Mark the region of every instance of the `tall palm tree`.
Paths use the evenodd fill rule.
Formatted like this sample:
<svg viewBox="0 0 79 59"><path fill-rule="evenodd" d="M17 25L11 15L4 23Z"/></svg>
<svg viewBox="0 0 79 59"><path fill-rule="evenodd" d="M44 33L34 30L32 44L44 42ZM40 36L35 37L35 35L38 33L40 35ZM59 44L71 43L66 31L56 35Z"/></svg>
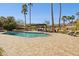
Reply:
<svg viewBox="0 0 79 59"><path fill-rule="evenodd" d="M34 5L31 3L27 4L29 5L29 12L30 16L29 14L30 25L31 23L31 13L32 9L31 11L32 8L30 8Z"/></svg>
<svg viewBox="0 0 79 59"><path fill-rule="evenodd" d="M52 32L55 32L54 23L54 17L53 12L54 14L53 9L53 3L51 3L51 13L52 25Z"/></svg>
<svg viewBox="0 0 79 59"><path fill-rule="evenodd" d="M22 13L24 14L25 22L25 28L26 26L26 18L27 10L27 6L28 5L24 4L22 6Z"/></svg>
<svg viewBox="0 0 79 59"><path fill-rule="evenodd" d="M59 3L60 8L59 13L59 29L61 29L61 23L60 25L61 19L61 3Z"/></svg>

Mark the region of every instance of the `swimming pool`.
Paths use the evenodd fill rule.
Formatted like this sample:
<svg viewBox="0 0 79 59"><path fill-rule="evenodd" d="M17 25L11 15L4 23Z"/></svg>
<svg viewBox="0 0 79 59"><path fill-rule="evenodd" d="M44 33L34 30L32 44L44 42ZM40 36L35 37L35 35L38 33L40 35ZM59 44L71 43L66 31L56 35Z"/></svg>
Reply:
<svg viewBox="0 0 79 59"><path fill-rule="evenodd" d="M25 37L30 37L28 38L37 37L47 37L48 35L49 34L35 32L4 32L6 33L2 33L4 34L16 36Z"/></svg>

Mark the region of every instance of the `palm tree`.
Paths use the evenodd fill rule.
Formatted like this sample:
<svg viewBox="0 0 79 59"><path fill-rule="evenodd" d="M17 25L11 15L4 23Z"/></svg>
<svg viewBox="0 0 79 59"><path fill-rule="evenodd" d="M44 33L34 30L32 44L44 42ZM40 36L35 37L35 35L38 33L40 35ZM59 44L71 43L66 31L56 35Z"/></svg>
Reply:
<svg viewBox="0 0 79 59"><path fill-rule="evenodd" d="M24 14L25 22L25 28L26 26L26 18L27 10L27 6L28 5L24 4L22 6L22 13Z"/></svg>
<svg viewBox="0 0 79 59"><path fill-rule="evenodd" d="M61 29L61 24L60 26L61 18L61 3L59 3L60 8L59 13L59 29Z"/></svg>
<svg viewBox="0 0 79 59"><path fill-rule="evenodd" d="M30 16L29 14L30 25L31 23L31 7L34 5L31 3L27 4L29 5L29 10L30 8L29 12Z"/></svg>
<svg viewBox="0 0 79 59"><path fill-rule="evenodd" d="M54 17L53 12L54 14L53 9L53 3L51 3L51 13L52 25L52 32L55 32L54 23Z"/></svg>

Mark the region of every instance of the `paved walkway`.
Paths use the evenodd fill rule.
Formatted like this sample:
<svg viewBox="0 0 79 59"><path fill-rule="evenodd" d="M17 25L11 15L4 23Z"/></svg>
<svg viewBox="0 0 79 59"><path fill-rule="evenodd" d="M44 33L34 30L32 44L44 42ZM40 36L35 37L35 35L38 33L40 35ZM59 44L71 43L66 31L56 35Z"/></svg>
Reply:
<svg viewBox="0 0 79 59"><path fill-rule="evenodd" d="M41 56L42 54L42 56L46 55L44 56L49 55L57 55L62 56L60 55L64 56L62 55L69 55L67 56L74 55L79 55L79 37L73 37L68 35L62 34L55 33L51 34L49 37L45 37L39 38L41 37L35 38L28 38L20 37L12 36L8 35L0 34L0 47L2 47L5 51L4 55L13 56L23 56L32 55L36 55Z"/></svg>

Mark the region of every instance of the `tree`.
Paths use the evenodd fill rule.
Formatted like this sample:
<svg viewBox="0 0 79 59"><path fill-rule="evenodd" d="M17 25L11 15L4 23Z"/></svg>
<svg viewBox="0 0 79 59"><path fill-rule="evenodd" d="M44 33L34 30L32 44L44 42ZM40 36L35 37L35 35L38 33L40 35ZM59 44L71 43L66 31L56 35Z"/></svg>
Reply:
<svg viewBox="0 0 79 59"><path fill-rule="evenodd" d="M76 15L78 16L77 19L79 19L79 12L77 12Z"/></svg>
<svg viewBox="0 0 79 59"><path fill-rule="evenodd" d="M4 20L3 28L6 30L11 31L14 29L16 29L17 24L14 18L14 17L9 16L9 17L6 18L6 20Z"/></svg>
<svg viewBox="0 0 79 59"><path fill-rule="evenodd" d="M73 23L73 21L75 18L75 16L73 15L71 16L66 16L68 21L70 22L68 23Z"/></svg>
<svg viewBox="0 0 79 59"><path fill-rule="evenodd" d="M22 13L24 14L25 22L25 28L26 26L26 18L27 10L27 6L28 5L24 4L22 6Z"/></svg>
<svg viewBox="0 0 79 59"><path fill-rule="evenodd" d="M61 29L61 24L60 26L61 18L61 3L59 3L60 8L59 13L59 29Z"/></svg>
<svg viewBox="0 0 79 59"><path fill-rule="evenodd" d="M3 24L0 19L0 27L4 26L3 25Z"/></svg>
<svg viewBox="0 0 79 59"><path fill-rule="evenodd" d="M46 25L46 30L47 32L50 27L49 26L50 22L49 21L45 21L45 23L47 26Z"/></svg>
<svg viewBox="0 0 79 59"><path fill-rule="evenodd" d="M23 25L24 24L23 20L18 19L17 21L16 21L18 25Z"/></svg>
<svg viewBox="0 0 79 59"><path fill-rule="evenodd" d="M54 17L53 12L54 14L53 9L53 3L51 3L51 13L52 25L52 32L55 32L54 23Z"/></svg>
<svg viewBox="0 0 79 59"><path fill-rule="evenodd" d="M75 16L73 14L71 17L72 22L71 20L72 24L74 19L75 21Z"/></svg>
<svg viewBox="0 0 79 59"><path fill-rule="evenodd" d="M66 27L67 16L62 16L63 24L63 28L62 28L65 33L67 28Z"/></svg>
<svg viewBox="0 0 79 59"><path fill-rule="evenodd" d="M67 16L62 16L63 24L63 26L67 25L65 23L67 20Z"/></svg>
<svg viewBox="0 0 79 59"><path fill-rule="evenodd" d="M66 16L66 17L70 24L71 20L71 16Z"/></svg>
<svg viewBox="0 0 79 59"><path fill-rule="evenodd" d="M29 5L29 12L30 16L29 14L30 25L31 23L31 13L32 9L31 11L32 8L30 8L34 5L31 3L27 4Z"/></svg>
<svg viewBox="0 0 79 59"><path fill-rule="evenodd" d="M6 21L6 18L2 16L0 18L0 27L2 27L4 22L5 19Z"/></svg>
<svg viewBox="0 0 79 59"><path fill-rule="evenodd" d="M45 21L45 24L49 25L51 23L49 21Z"/></svg>

